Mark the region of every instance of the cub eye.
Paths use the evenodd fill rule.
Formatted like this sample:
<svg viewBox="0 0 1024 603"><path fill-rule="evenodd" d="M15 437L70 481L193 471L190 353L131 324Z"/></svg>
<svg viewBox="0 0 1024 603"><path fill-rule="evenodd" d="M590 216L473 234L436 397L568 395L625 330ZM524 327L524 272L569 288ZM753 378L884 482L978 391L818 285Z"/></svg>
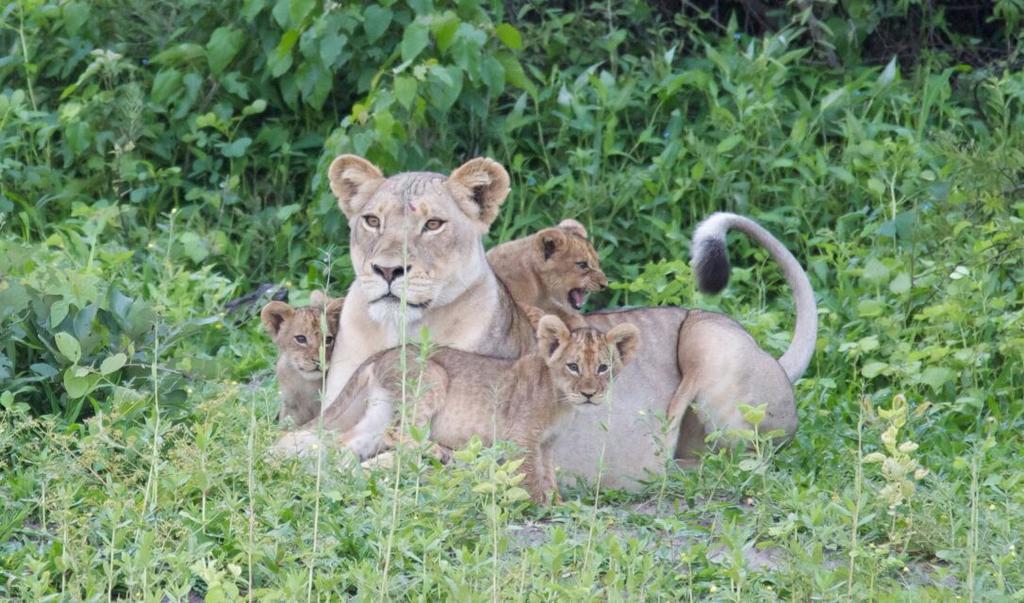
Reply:
<svg viewBox="0 0 1024 603"><path fill-rule="evenodd" d="M580 262L576 262L576 266L581 269L586 269L589 267L588 262L584 261L578 261Z"/></svg>
<svg viewBox="0 0 1024 603"><path fill-rule="evenodd" d="M571 363L567 364L567 369L573 374L579 374L579 368L578 364L574 363Z"/></svg>
<svg viewBox="0 0 1024 603"><path fill-rule="evenodd" d="M445 224L445 220L435 219L430 219L424 224L423 231L437 231Z"/></svg>
<svg viewBox="0 0 1024 603"><path fill-rule="evenodd" d="M598 374L602 374L606 372L607 372L609 367L605 364L600 364L597 369Z"/></svg>
<svg viewBox="0 0 1024 603"><path fill-rule="evenodd" d="M296 342L304 346L307 342L307 338L305 336L301 335L296 335L294 338Z"/></svg>
<svg viewBox="0 0 1024 603"><path fill-rule="evenodd" d="M372 229L376 229L380 227L381 222L379 217L372 215L367 215L363 218L365 224Z"/></svg>
<svg viewBox="0 0 1024 603"><path fill-rule="evenodd" d="M325 344L329 346L330 345L332 345L334 339L332 336L328 335L325 339Z"/></svg>

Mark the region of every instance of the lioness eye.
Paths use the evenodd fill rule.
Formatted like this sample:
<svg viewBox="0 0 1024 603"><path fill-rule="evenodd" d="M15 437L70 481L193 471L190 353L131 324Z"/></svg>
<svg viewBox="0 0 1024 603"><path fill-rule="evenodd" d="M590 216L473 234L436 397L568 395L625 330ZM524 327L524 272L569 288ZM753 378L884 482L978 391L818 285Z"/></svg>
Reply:
<svg viewBox="0 0 1024 603"><path fill-rule="evenodd" d="M584 270L588 268L588 262L584 261L579 261L581 262L576 262L577 267Z"/></svg>
<svg viewBox="0 0 1024 603"><path fill-rule="evenodd" d="M608 366L605 364L600 364L597 369L598 374L602 374L608 371Z"/></svg>
<svg viewBox="0 0 1024 603"><path fill-rule="evenodd" d="M329 335L325 338L325 341L326 345L331 345L333 342L333 337Z"/></svg>
<svg viewBox="0 0 1024 603"><path fill-rule="evenodd" d="M381 223L379 217L372 215L364 215L364 221L367 226L374 229L379 228Z"/></svg>
<svg viewBox="0 0 1024 603"><path fill-rule="evenodd" d="M301 335L298 335L294 338L297 343L304 345L308 342L305 336Z"/></svg>
<svg viewBox="0 0 1024 603"><path fill-rule="evenodd" d="M577 364L575 363L568 363L567 367L570 372L574 374L579 374L579 368Z"/></svg>
<svg viewBox="0 0 1024 603"><path fill-rule="evenodd" d="M424 224L423 231L435 231L439 229L443 226L445 222L439 219L430 219Z"/></svg>

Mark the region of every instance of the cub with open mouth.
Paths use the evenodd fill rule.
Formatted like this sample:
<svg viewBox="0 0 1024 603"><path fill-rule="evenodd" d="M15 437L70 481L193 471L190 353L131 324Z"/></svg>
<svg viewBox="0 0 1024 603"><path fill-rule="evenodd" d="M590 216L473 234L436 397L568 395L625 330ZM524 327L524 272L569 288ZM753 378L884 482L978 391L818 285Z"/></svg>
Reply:
<svg viewBox="0 0 1024 603"><path fill-rule="evenodd" d="M531 235L498 245L487 252L487 259L498 277L505 285L516 302L524 306L533 306L545 312L557 315L564 320L570 321L579 314L588 294L606 288L609 282L601 268L596 250L588 239L586 228L576 220L566 219L554 227L546 228Z"/></svg>

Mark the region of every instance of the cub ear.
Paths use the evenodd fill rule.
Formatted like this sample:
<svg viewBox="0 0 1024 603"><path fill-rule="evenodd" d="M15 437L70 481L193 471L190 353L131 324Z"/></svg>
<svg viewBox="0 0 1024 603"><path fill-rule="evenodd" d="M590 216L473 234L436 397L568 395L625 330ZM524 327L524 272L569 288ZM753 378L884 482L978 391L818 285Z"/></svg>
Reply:
<svg viewBox="0 0 1024 603"><path fill-rule="evenodd" d="M451 173L447 181L448 186L463 212L482 226L485 232L497 217L499 209L509 193L510 179L506 170L498 163L488 158L479 157L468 161Z"/></svg>
<svg viewBox="0 0 1024 603"><path fill-rule="evenodd" d="M634 359L640 343L639 329L631 323L624 323L616 326L606 333L606 339L608 343L616 348L622 364L624 366L628 364Z"/></svg>
<svg viewBox="0 0 1024 603"><path fill-rule="evenodd" d="M538 347L542 356L548 364L558 357L571 340L571 334L563 321L558 316L547 314L539 320L537 329Z"/></svg>
<svg viewBox="0 0 1024 603"><path fill-rule="evenodd" d="M573 219L563 219L556 227L584 239L588 239L588 234L584 226L579 222Z"/></svg>
<svg viewBox="0 0 1024 603"><path fill-rule="evenodd" d="M554 253L567 244L566 234L557 227L552 228L547 228L542 230L537 233L537 238L541 254L545 261L550 259Z"/></svg>
<svg viewBox="0 0 1024 603"><path fill-rule="evenodd" d="M336 334L339 328L340 318L344 303L344 297L329 300L326 306L326 316L328 331L333 334Z"/></svg>
<svg viewBox="0 0 1024 603"><path fill-rule="evenodd" d="M273 337L277 336L281 328L282 324L294 314L294 309L286 303L278 301L272 301L262 308L261 315L261 321L269 334Z"/></svg>
<svg viewBox="0 0 1024 603"><path fill-rule="evenodd" d="M367 160L357 156L344 153L333 160L328 170L328 176L331 190L338 200L338 206L347 218L351 218L361 207L365 200L366 195L370 194L384 179L383 173L375 166Z"/></svg>

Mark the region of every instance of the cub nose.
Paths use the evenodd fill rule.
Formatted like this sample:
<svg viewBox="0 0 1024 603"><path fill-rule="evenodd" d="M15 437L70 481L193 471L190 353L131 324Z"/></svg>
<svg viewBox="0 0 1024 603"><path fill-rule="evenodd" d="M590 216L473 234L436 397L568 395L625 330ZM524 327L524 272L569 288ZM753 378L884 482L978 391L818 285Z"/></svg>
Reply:
<svg viewBox="0 0 1024 603"><path fill-rule="evenodd" d="M586 401L591 401L594 396L595 396L597 392L595 391L588 392L586 391L581 391L580 393L588 400Z"/></svg>
<svg viewBox="0 0 1024 603"><path fill-rule="evenodd" d="M596 283L600 291L608 287L608 281L606 275L602 272L598 272L595 276Z"/></svg>
<svg viewBox="0 0 1024 603"><path fill-rule="evenodd" d="M390 284L397 278L405 274L409 266L401 266L383 267L373 263L372 268L374 272L383 278L386 283Z"/></svg>

